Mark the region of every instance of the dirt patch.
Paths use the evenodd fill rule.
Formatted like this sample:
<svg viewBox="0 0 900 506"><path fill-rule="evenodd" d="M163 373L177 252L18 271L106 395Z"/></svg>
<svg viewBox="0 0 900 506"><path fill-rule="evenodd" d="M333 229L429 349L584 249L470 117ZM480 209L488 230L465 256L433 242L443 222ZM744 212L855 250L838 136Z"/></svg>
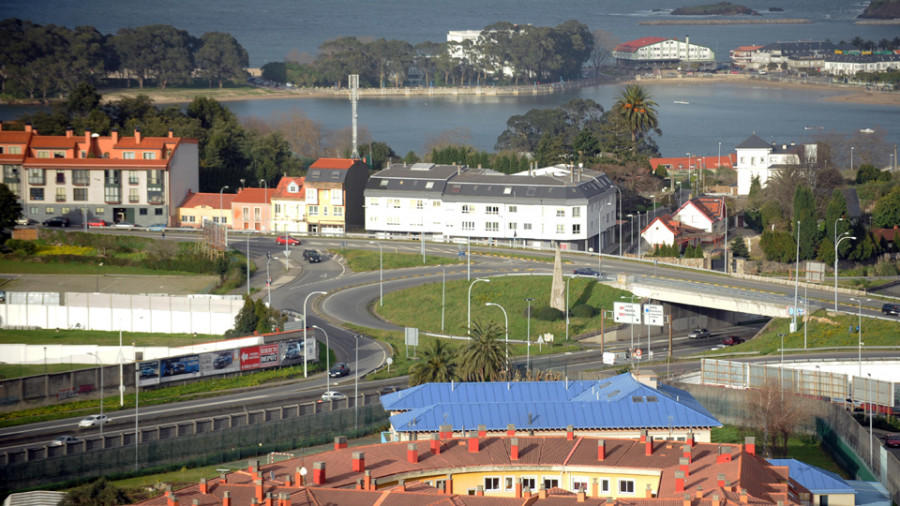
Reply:
<svg viewBox="0 0 900 506"><path fill-rule="evenodd" d="M177 276L171 275L149 276L119 275L50 275L30 274L16 275L4 274L0 279L0 289L8 291L25 292L61 292L144 294L161 294L180 295L200 293L207 293L217 283L217 276Z"/></svg>

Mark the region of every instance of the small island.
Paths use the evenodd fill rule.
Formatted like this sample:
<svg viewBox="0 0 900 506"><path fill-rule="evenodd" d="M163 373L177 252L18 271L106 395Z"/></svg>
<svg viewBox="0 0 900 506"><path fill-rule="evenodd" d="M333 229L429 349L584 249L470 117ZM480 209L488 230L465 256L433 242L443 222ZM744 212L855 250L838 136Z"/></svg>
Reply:
<svg viewBox="0 0 900 506"><path fill-rule="evenodd" d="M859 18L866 19L873 19L888 20L900 18L900 1L896 0L872 0L863 13L858 16Z"/></svg>
<svg viewBox="0 0 900 506"><path fill-rule="evenodd" d="M687 15L691 16L708 15L717 15L721 16L734 15L759 15L759 13L749 8L739 5L732 4L729 2L721 2L714 4L702 5L690 7L683 7L675 9L670 13L673 15Z"/></svg>

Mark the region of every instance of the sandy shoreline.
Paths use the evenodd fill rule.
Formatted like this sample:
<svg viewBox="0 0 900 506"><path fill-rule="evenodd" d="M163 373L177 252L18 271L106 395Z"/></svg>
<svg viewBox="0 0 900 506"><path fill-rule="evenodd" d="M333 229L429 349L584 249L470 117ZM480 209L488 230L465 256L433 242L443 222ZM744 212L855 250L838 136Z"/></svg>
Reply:
<svg viewBox="0 0 900 506"><path fill-rule="evenodd" d="M687 76L661 79L643 78L631 80L577 83L566 89L604 84L622 85L636 83L650 87L661 85L670 86L704 84L723 84L759 88L817 90L837 93L822 99L831 102L837 102L900 106L900 92L867 91L859 86L836 84L808 83L767 79L744 75L711 74L700 77ZM304 89L197 89L162 90L149 88L133 89L107 90L103 92L104 101L108 102L143 94L148 96L158 105L187 103L198 97L209 97L221 102L244 100L316 98L334 98L347 99L347 89L318 88ZM513 87L491 88L486 87L440 88L361 89L360 98L397 98L430 95L474 95L511 95L546 94L558 92L554 87Z"/></svg>

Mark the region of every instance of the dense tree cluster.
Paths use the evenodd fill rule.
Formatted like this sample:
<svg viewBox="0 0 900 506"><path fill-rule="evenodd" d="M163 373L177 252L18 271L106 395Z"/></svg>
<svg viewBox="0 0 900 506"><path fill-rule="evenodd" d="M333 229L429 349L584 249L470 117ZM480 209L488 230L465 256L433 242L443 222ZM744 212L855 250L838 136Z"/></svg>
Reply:
<svg viewBox="0 0 900 506"><path fill-rule="evenodd" d="M159 87L192 84L195 78L221 88L227 80L244 79L249 61L247 51L229 34L218 32L205 33L199 39L168 25L152 25L121 29L114 35L103 35L93 27L81 26L73 30L55 25L43 26L11 17L0 24L0 74L3 93L45 98L55 93L68 94L78 82L86 82L97 85L114 78L124 79L129 87L134 79L142 89L149 79Z"/></svg>
<svg viewBox="0 0 900 506"><path fill-rule="evenodd" d="M343 37L326 42L319 47L319 54L312 62L303 62L304 58L296 56L287 62L272 62L263 66L263 78L277 82L291 82L300 86L337 86L350 74L359 74L362 87L399 87L407 85L416 77L416 84L443 86L457 86L481 84L514 84L557 81L582 77L582 66L592 58L598 58L593 35L585 25L576 21L568 21L555 27L540 27L502 22L485 27L476 41L424 42L414 46L406 41L378 39L367 43L353 37ZM417 76L410 75L410 69L415 69Z"/></svg>

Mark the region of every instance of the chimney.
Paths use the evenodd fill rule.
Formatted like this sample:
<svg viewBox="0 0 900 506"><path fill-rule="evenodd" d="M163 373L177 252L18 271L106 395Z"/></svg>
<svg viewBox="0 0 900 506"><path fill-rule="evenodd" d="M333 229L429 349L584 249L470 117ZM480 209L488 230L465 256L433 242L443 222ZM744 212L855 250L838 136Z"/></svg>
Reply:
<svg viewBox="0 0 900 506"><path fill-rule="evenodd" d="M139 145L141 142L141 132L140 127L135 127L134 132L135 143Z"/></svg>
<svg viewBox="0 0 900 506"><path fill-rule="evenodd" d="M290 474L286 474L285 476L284 474L284 486L289 487L293 486L292 485L292 477Z"/></svg>
<svg viewBox="0 0 900 506"><path fill-rule="evenodd" d="M326 482L326 467L325 462L319 461L313 462L313 484L318 485L324 485Z"/></svg>
<svg viewBox="0 0 900 506"><path fill-rule="evenodd" d="M547 491L545 486L543 482L541 482L538 486L538 498L541 499L546 499L547 495Z"/></svg>
<svg viewBox="0 0 900 506"><path fill-rule="evenodd" d="M453 493L453 489L452 474L448 474L446 477L445 484L445 494L451 495Z"/></svg>
<svg viewBox="0 0 900 506"><path fill-rule="evenodd" d="M223 494L222 502L222 506L232 506L231 502L230 491L225 490Z"/></svg>
<svg viewBox="0 0 900 506"><path fill-rule="evenodd" d="M478 438L482 438L486 437L486 426L484 425L478 425Z"/></svg>
<svg viewBox="0 0 900 506"><path fill-rule="evenodd" d="M417 444L413 443L407 444L407 461L414 464L418 463L418 457Z"/></svg>
<svg viewBox="0 0 900 506"><path fill-rule="evenodd" d="M519 460L519 442L518 438L514 437L510 441L511 446L510 453L510 460Z"/></svg>
<svg viewBox="0 0 900 506"><path fill-rule="evenodd" d="M25 132L27 133L31 133L33 130L32 124L30 123L26 123L25 126ZM87 136L88 140L90 138L88 134Z"/></svg>
<svg viewBox="0 0 900 506"><path fill-rule="evenodd" d="M692 448L693 448L695 441L693 432L691 432L687 434L686 444Z"/></svg>
<svg viewBox="0 0 900 506"><path fill-rule="evenodd" d="M198 498L194 498L192 501L192 505L195 506L199 506L200 504L200 502Z"/></svg>
<svg viewBox="0 0 900 506"><path fill-rule="evenodd" d="M363 490L363 479L359 478L361 479L357 479L356 484L356 490Z"/></svg>
<svg viewBox="0 0 900 506"><path fill-rule="evenodd" d="M478 433L474 431L470 431L468 436L468 449L469 453L479 453L479 442Z"/></svg>
<svg viewBox="0 0 900 506"><path fill-rule="evenodd" d="M570 441L574 439L574 429L572 425L568 425L566 429L566 439Z"/></svg>
<svg viewBox="0 0 900 506"><path fill-rule="evenodd" d="M650 483L646 484L645 494L645 498L649 499L653 498L653 494L652 487Z"/></svg>
<svg viewBox="0 0 900 506"><path fill-rule="evenodd" d="M365 471L365 461L364 452L352 452L352 470L355 472L361 472Z"/></svg>
<svg viewBox="0 0 900 506"><path fill-rule="evenodd" d="M692 455L691 446L687 445L683 445L682 448L682 457L688 459L688 463L691 463L692 459Z"/></svg>
<svg viewBox="0 0 900 506"><path fill-rule="evenodd" d="M690 460L690 459L683 458L683 457L679 459L679 470L683 472L685 477L686 478L690 476L689 470Z"/></svg>
<svg viewBox="0 0 900 506"><path fill-rule="evenodd" d="M85 130L85 137L84 142L87 147L86 151L90 152L92 145L92 139L90 130ZM29 131L28 127L26 125L26 131Z"/></svg>
<svg viewBox="0 0 900 506"><path fill-rule="evenodd" d="M432 433L430 441L430 449L433 454L438 455L441 453L441 442L438 434Z"/></svg>
<svg viewBox="0 0 900 506"><path fill-rule="evenodd" d="M675 492L684 492L685 480L685 476L684 472L679 470L680 471L675 471Z"/></svg>
<svg viewBox="0 0 900 506"><path fill-rule="evenodd" d="M653 438L654 437L650 436L646 439L645 448L645 455L647 456L651 456L653 452Z"/></svg>
<svg viewBox="0 0 900 506"><path fill-rule="evenodd" d="M720 504L719 499L719 495L716 493L715 492L712 496L712 505L715 506L719 506Z"/></svg>
<svg viewBox="0 0 900 506"><path fill-rule="evenodd" d="M170 138L174 138L174 132L172 128L171 127L168 131L168 137Z"/></svg>
<svg viewBox="0 0 900 506"><path fill-rule="evenodd" d="M364 479L364 490L370 490L371 484L372 479L370 470L366 470L365 469L363 481Z"/></svg>
<svg viewBox="0 0 900 506"><path fill-rule="evenodd" d="M208 486L206 478L201 478L199 484L199 492L204 495L205 495L209 493Z"/></svg>
<svg viewBox="0 0 900 506"><path fill-rule="evenodd" d="M74 133L73 131L73 127L69 126L66 129L66 137L68 138L72 138Z"/></svg>
<svg viewBox="0 0 900 506"><path fill-rule="evenodd" d="M717 486L721 488L725 486L725 474L723 473L718 473L717 476Z"/></svg>
<svg viewBox="0 0 900 506"><path fill-rule="evenodd" d="M647 431L646 429L642 429L640 432L640 441L641 443L645 443L647 440Z"/></svg>
<svg viewBox="0 0 900 506"><path fill-rule="evenodd" d="M745 443L744 448L745 452L751 455L755 455L755 437L751 436L747 436L749 437L745 437Z"/></svg>
<svg viewBox="0 0 900 506"><path fill-rule="evenodd" d="M173 494L168 497L167 502L167 506L179 506L179 502L177 498L174 494Z"/></svg>
<svg viewBox="0 0 900 506"><path fill-rule="evenodd" d="M511 437L515 436L515 425L513 424L508 424L507 429L507 437Z"/></svg>
<svg viewBox="0 0 900 506"><path fill-rule="evenodd" d="M339 436L334 438L334 449L337 450L347 448L347 438L344 436Z"/></svg>
<svg viewBox="0 0 900 506"><path fill-rule="evenodd" d="M692 505L692 501L690 495L691 494L685 494L683 500L683 506L690 506Z"/></svg>
<svg viewBox="0 0 900 506"><path fill-rule="evenodd" d="M584 490L582 489L583 490L579 490L576 494L576 502L579 503L584 503L586 500L586 494Z"/></svg>
<svg viewBox="0 0 900 506"><path fill-rule="evenodd" d="M296 482L298 486L303 486L305 485L303 476L301 473L301 468L297 467L296 469L295 467L295 477L294 481Z"/></svg>
<svg viewBox="0 0 900 506"><path fill-rule="evenodd" d="M398 481L398 485L401 491L406 491L405 480L403 479L399 479Z"/></svg>
<svg viewBox="0 0 900 506"><path fill-rule="evenodd" d="M258 477L256 475L259 464L259 460L249 460L248 463L248 473L250 473L253 475L253 479L257 479Z"/></svg>
<svg viewBox="0 0 900 506"><path fill-rule="evenodd" d="M527 488L523 490L522 498L525 499L530 499L532 495L531 489L529 488Z"/></svg>
<svg viewBox="0 0 900 506"><path fill-rule="evenodd" d="M731 448L729 447L725 447L719 446L719 453L717 457L716 463L727 463L732 461Z"/></svg>
<svg viewBox="0 0 900 506"><path fill-rule="evenodd" d="M520 478L516 480L515 485L515 498L522 498L523 494L523 486L522 479Z"/></svg>
<svg viewBox="0 0 900 506"><path fill-rule="evenodd" d="M740 493L740 503L745 504L749 503L749 498L747 493L745 489L742 489Z"/></svg>
<svg viewBox="0 0 900 506"><path fill-rule="evenodd" d="M476 488L476 492L475 494L476 496L483 497L484 495L484 490L482 485L478 485Z"/></svg>
<svg viewBox="0 0 900 506"><path fill-rule="evenodd" d="M695 494L697 499L702 499L703 495L702 488L701 486L697 486Z"/></svg>
<svg viewBox="0 0 900 506"><path fill-rule="evenodd" d="M264 492L263 481L262 479L258 479L254 481L255 489L255 497L259 502L263 501L264 497Z"/></svg>
<svg viewBox="0 0 900 506"><path fill-rule="evenodd" d="M599 497L598 478L592 478L591 492L591 496L594 497Z"/></svg>
<svg viewBox="0 0 900 506"><path fill-rule="evenodd" d="M113 144L117 144L119 141L119 134L118 129L113 129L111 132L111 137Z"/></svg>
<svg viewBox="0 0 900 506"><path fill-rule="evenodd" d="M448 439L453 439L453 432L452 425L444 424L439 426L441 440Z"/></svg>
<svg viewBox="0 0 900 506"><path fill-rule="evenodd" d="M605 459L605 440L600 439L602 440L598 440L598 461L604 461ZM594 495L591 496L595 496L595 493Z"/></svg>
<svg viewBox="0 0 900 506"><path fill-rule="evenodd" d="M273 503L273 497L271 492L267 493L266 494L265 501L265 505L268 506L275 506Z"/></svg>

